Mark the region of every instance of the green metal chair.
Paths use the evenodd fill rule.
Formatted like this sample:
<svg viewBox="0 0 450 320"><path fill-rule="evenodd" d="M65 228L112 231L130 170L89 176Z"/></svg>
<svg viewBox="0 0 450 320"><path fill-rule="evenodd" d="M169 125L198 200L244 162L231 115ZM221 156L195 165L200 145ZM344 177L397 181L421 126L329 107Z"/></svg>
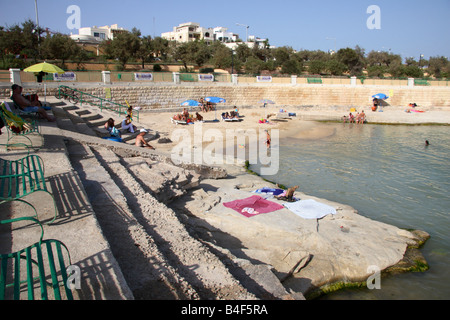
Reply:
<svg viewBox="0 0 450 320"><path fill-rule="evenodd" d="M48 223L53 223L57 216L57 207L53 195L48 191L44 171L44 163L41 157L34 155L28 155L20 160L7 160L0 158L0 205L6 202L13 201L19 201L28 205L33 209L35 214L34 217L38 218L37 210L32 204L24 199L27 196L35 192L41 191L49 194L53 202L53 206L55 211L53 219Z"/></svg>
<svg viewBox="0 0 450 320"><path fill-rule="evenodd" d="M61 300L65 298L68 300L73 300L73 296L68 282L67 267L71 265L70 253L65 244L58 240L51 239L43 240L44 232L43 227L37 219L29 217L20 218L0 221L0 225L11 224L17 222L29 220L36 223L41 228L41 235L39 241L25 248L13 253L0 254L0 300L20 300L22 295L26 295L28 300L36 300L36 285L40 290L40 300L47 300L53 298L56 300ZM49 288L53 289L53 295L49 297ZM64 286L64 291L60 288Z"/></svg>
<svg viewBox="0 0 450 320"><path fill-rule="evenodd" d="M0 115L5 125L8 136L7 141L7 145L18 145L18 143L10 143L10 141L17 137L21 137L25 138L25 145L29 147L35 148L32 141L28 136L32 135L36 135L40 136L41 142L42 144L43 140L43 136L41 135L38 121L34 119L30 119L29 121L25 120L19 115L12 112L7 109L4 103L2 103L0 109Z"/></svg>

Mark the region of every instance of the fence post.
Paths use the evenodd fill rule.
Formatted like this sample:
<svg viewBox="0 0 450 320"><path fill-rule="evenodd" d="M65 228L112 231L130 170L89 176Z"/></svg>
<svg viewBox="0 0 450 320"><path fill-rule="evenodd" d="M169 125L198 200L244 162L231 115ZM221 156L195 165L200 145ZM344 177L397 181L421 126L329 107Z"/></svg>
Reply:
<svg viewBox="0 0 450 320"><path fill-rule="evenodd" d="M408 78L408 87L414 87L414 78Z"/></svg>
<svg viewBox="0 0 450 320"><path fill-rule="evenodd" d="M232 83L235 85L239 84L238 83L238 74L233 74L231 75L232 79Z"/></svg>
<svg viewBox="0 0 450 320"><path fill-rule="evenodd" d="M102 71L102 80L104 84L111 84L111 72L109 71Z"/></svg>
<svg viewBox="0 0 450 320"><path fill-rule="evenodd" d="M352 86L356 86L356 82L357 78L356 76L352 76L350 79L350 85Z"/></svg>
<svg viewBox="0 0 450 320"><path fill-rule="evenodd" d="M180 73L178 72L173 72L173 82L176 84L180 84Z"/></svg>
<svg viewBox="0 0 450 320"><path fill-rule="evenodd" d="M296 85L297 83L297 75L291 75L291 83L292 85Z"/></svg>
<svg viewBox="0 0 450 320"><path fill-rule="evenodd" d="M22 83L20 73L20 69L15 69L11 68L9 69L10 73L10 79L11 83L16 84L20 86L22 86Z"/></svg>

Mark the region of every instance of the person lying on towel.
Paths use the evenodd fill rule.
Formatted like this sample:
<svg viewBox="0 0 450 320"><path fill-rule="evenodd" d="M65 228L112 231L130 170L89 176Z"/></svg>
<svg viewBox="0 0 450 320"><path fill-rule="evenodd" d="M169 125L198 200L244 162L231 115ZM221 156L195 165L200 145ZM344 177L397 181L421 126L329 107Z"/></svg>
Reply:
<svg viewBox="0 0 450 320"><path fill-rule="evenodd" d="M293 196L296 189L298 189L299 186L295 186L288 189L285 195L274 196L279 200L282 200L290 202L294 202L295 200Z"/></svg>

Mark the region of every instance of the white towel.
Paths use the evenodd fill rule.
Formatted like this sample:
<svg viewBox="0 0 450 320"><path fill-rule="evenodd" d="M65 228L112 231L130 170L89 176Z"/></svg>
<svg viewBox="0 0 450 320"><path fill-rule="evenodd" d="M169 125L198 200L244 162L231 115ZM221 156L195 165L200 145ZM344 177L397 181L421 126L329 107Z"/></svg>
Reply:
<svg viewBox="0 0 450 320"><path fill-rule="evenodd" d="M330 206L316 201L311 199L307 200L301 200L296 202L288 203L284 203L283 205L294 213L303 218L308 219L319 219L329 214L336 214L336 209Z"/></svg>

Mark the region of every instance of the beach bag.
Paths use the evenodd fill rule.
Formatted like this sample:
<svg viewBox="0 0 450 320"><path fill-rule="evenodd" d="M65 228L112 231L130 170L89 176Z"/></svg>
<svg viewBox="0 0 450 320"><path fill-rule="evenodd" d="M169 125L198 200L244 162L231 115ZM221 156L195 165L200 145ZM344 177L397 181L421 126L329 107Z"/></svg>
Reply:
<svg viewBox="0 0 450 320"><path fill-rule="evenodd" d="M111 131L110 132L111 136L116 137L120 137L120 135L119 131L116 127L112 127Z"/></svg>

